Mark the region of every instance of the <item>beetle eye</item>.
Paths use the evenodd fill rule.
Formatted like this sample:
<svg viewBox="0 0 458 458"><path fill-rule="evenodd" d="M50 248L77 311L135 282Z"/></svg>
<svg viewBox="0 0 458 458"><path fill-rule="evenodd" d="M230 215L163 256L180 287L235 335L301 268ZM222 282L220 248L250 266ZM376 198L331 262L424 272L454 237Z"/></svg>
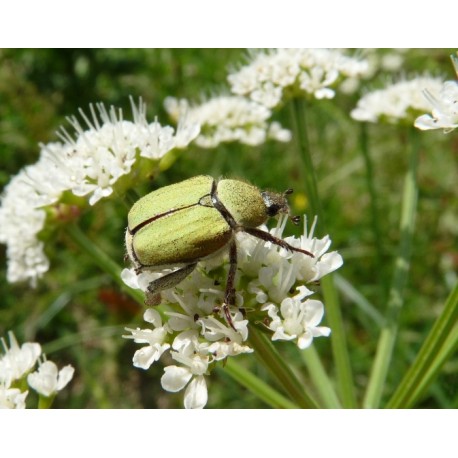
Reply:
<svg viewBox="0 0 458 458"><path fill-rule="evenodd" d="M278 214L281 207L277 204L273 203L273 204L267 207L267 213L269 217L272 217L277 215Z"/></svg>

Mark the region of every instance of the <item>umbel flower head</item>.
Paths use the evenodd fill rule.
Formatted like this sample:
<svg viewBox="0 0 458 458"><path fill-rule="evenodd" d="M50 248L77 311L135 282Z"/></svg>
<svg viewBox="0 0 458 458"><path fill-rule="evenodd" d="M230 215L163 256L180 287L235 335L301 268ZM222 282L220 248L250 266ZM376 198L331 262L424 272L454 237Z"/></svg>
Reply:
<svg viewBox="0 0 458 458"><path fill-rule="evenodd" d="M209 99L201 104L191 106L187 100L183 99L178 100L169 96L165 101L165 107L170 116L176 121L186 113L187 121L194 121L201 126L200 134L194 142L204 148L214 148L220 144L234 141L253 146L261 144L270 139L285 142L291 140L291 132L276 122L268 122L272 114L270 109L264 106L240 96L220 95Z"/></svg>
<svg viewBox="0 0 458 458"><path fill-rule="evenodd" d="M423 93L426 100L432 108L431 115L425 114L417 118L414 125L421 130L440 129L444 129L444 132L449 132L458 126L458 80L453 81L448 81L444 82L440 90L433 91L428 88L424 88ZM456 73L458 78L458 56L451 56Z"/></svg>
<svg viewBox="0 0 458 458"><path fill-rule="evenodd" d="M248 64L229 74L228 78L233 94L248 96L253 101L270 108L276 107L282 100L285 94L308 94L318 99L334 97L335 92L331 87L336 85L340 80L364 76L370 69L367 61L344 55L340 50L324 49L295 49L279 49L257 52L250 57Z"/></svg>
<svg viewBox="0 0 458 458"><path fill-rule="evenodd" d="M4 350L4 354L0 356L0 408L25 408L25 401L29 391L21 391L20 387L27 381L28 385L35 390L41 395L47 397L52 397L69 383L73 376L74 368L69 365L58 371L57 366L51 361L47 361L43 354L39 343L31 342L23 343L20 347L13 333L9 331L9 347L3 337L1 340ZM38 361L40 366L36 372L32 372ZM42 359L41 363L38 359Z"/></svg>
<svg viewBox="0 0 458 458"><path fill-rule="evenodd" d="M351 117L357 121L398 123L404 122L410 125L417 114L428 109L428 103L422 93L425 89L434 93L441 89L442 79L428 76L422 76L409 80L404 80L388 85L384 88L369 92L358 101L356 108L352 110Z"/></svg>
<svg viewBox="0 0 458 458"><path fill-rule="evenodd" d="M8 270L7 277L9 282L15 282L29 280L32 285L49 269L49 262L44 252L44 244L39 238L39 234L45 226L48 216L57 214L62 218L74 208L63 201L70 195L81 197L77 204L82 205L85 198L90 206L111 195L119 179L134 172L138 175L142 169L148 168L145 162L149 160L152 168L172 149L184 147L199 134L199 126L194 123L189 124L181 117L176 132L170 126L162 126L156 121L147 123L145 106L140 99L138 107L131 100L134 121L125 121L121 110L117 110L113 107L108 111L101 103L91 107L91 119L79 111L87 126L83 128L74 116L68 119L76 134L72 136L63 127L59 135L63 141L41 145L39 161L21 170L6 187L1 198L0 215L0 242L7 245ZM141 160L141 166L135 167Z"/></svg>
<svg viewBox="0 0 458 458"><path fill-rule="evenodd" d="M207 403L208 395L205 377L210 374L216 363L227 358L253 352L249 342L249 326L258 326L274 340L285 340L294 342L302 349L311 345L315 337L328 336L331 329L319 326L324 314L324 306L321 301L307 298L314 293L304 285L313 283L342 265L342 257L336 252L328 252L331 242L328 236L318 239L313 236L314 225L308 234L306 226L301 237L289 237L284 240L293 246L311 252L314 258L299 252L291 252L242 232L237 234L238 268L236 279L236 306L229 310L233 325L229 325L220 306L223 302L229 264L227 254L223 253L204 261L184 280L173 288L162 292L162 304L159 309L149 308L144 315L144 320L152 326L146 329L128 328L130 334L125 336L142 345L133 358L134 366L147 369L167 351L175 363L167 366L160 383L166 391L174 392L185 389L184 404L186 408L202 408ZM123 269L122 278L129 287L146 291L149 283L170 270L162 272L143 272L137 275L134 269ZM287 220L282 218L277 227L269 232L280 238Z"/></svg>

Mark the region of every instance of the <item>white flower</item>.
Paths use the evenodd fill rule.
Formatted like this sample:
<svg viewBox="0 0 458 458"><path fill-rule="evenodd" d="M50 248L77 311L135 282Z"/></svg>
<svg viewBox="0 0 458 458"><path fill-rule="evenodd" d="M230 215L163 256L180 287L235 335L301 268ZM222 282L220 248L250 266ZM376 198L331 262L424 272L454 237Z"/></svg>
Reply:
<svg viewBox="0 0 458 458"><path fill-rule="evenodd" d="M37 371L28 375L27 380L29 386L43 396L48 397L55 395L59 391L63 389L70 381L73 377L74 369L71 365L67 365L59 371L55 363L51 361L45 361L40 364Z"/></svg>
<svg viewBox="0 0 458 458"><path fill-rule="evenodd" d="M24 343L20 347L13 333L9 332L10 349L3 338L1 339L5 351L4 355L0 357L0 384L5 382L8 386L14 381L19 380L33 368L38 359L41 354L41 346L37 343Z"/></svg>
<svg viewBox="0 0 458 458"><path fill-rule="evenodd" d="M376 90L368 93L359 100L356 108L352 110L351 117L358 121L376 122L383 120L394 123L404 120L410 121L412 111L416 113L429 109L427 101L423 95L423 91L427 90L434 93L439 92L442 84L441 79L424 76L410 80L400 81L396 83L389 85L383 89Z"/></svg>
<svg viewBox="0 0 458 458"><path fill-rule="evenodd" d="M143 317L145 321L152 324L155 328L154 330L148 329L143 330L138 328L136 330L128 328L125 329L133 334L122 337L132 339L137 343L146 343L148 345L136 351L133 358L133 365L143 369L147 369L156 361L160 358L164 351L168 350L171 346L165 342L168 332L168 327L162 325L162 320L160 314L155 310L150 308L145 311Z"/></svg>
<svg viewBox="0 0 458 458"><path fill-rule="evenodd" d="M446 81L442 86L441 91L434 91L424 87L424 96L432 108L432 115L424 114L416 119L414 125L421 130L438 129L443 129L446 133L458 127L458 81ZM458 57L452 55L452 61L458 76Z"/></svg>
<svg viewBox="0 0 458 458"><path fill-rule="evenodd" d="M319 239L313 236L316 220L309 232L305 221L303 234L300 238L290 237L285 239L291 246L312 252L314 258L300 252L290 251L242 232L236 234L237 249L236 304L226 311L223 306L229 266L227 253L221 252L211 258L201 261L196 269L175 287L161 292L164 315L162 320L157 311L151 311L151 317L145 316L145 320L153 324L155 330L128 329L137 343L149 343L144 349L137 350L133 365L146 369L166 351L170 349L170 355L178 364L166 367L161 382L164 389L173 393L185 389L184 402L187 408L205 407L208 396L205 375L210 374L216 362L245 353L250 353L254 351L247 343L250 323L270 321L272 339L296 340L301 349L311 344L313 337L329 335L330 329L318 326L324 311L322 302L303 298L312 294L303 284L318 280L342 265L342 257L336 252L328 252L331 242L328 236ZM167 272L144 272L137 275L134 269L125 269L122 273L123 280L130 287L147 291L148 282ZM283 217L276 228L270 232L277 237L281 237L288 218ZM290 298L292 288L299 288L300 294ZM226 319L229 314L231 318L231 323Z"/></svg>
<svg viewBox="0 0 458 458"><path fill-rule="evenodd" d="M302 286L298 288L299 292L294 298L287 297L281 303L280 308L281 318L278 314L278 308L272 304L264 305L264 309L268 311L268 315L272 318L269 328L274 331L272 340L297 340L297 344L300 349L304 349L310 346L314 337L325 336L330 336L330 329L326 327L319 327L318 325L321 321L324 314L324 308L323 303L317 300L303 299L313 293Z"/></svg>
<svg viewBox="0 0 458 458"><path fill-rule="evenodd" d="M112 107L109 111L101 104L96 104L96 109L91 105L91 118L79 111L88 128L83 128L75 116L68 119L76 132L74 136L62 128L59 134L62 141L41 145L40 157L35 164L27 166L16 175L5 188L0 203L0 242L7 245L8 270L7 275L9 283L28 280L34 287L37 281L49 268L49 262L44 252L44 246L38 236L45 226L46 212L44 207L57 204L64 192L70 192L77 196L86 196L90 206L112 194L116 183L122 177L131 173L139 156L158 161L173 148L183 148L198 135L199 127L196 123L179 120L177 133L169 126L162 126L156 121L149 124L146 120L146 109L141 99L137 107L131 99L134 116L134 122L123 120L122 112Z"/></svg>
<svg viewBox="0 0 458 458"><path fill-rule="evenodd" d="M172 118L183 117L201 126L200 134L195 141L200 146L204 148L213 148L222 143L235 141L253 146L261 144L270 138L280 141L289 141L291 137L290 131L284 129L277 123L267 123L272 114L269 109L262 105L239 96L216 96L199 105L191 106L186 99L178 100L169 96L165 101L164 106Z"/></svg>
<svg viewBox="0 0 458 458"><path fill-rule="evenodd" d="M4 384L0 382L0 409L25 409L25 400L28 394L28 391L22 392L16 388L9 388Z"/></svg>
<svg viewBox="0 0 458 458"><path fill-rule="evenodd" d="M173 365L164 368L164 374L161 379L161 383L164 390L171 392L176 392L181 390L187 385L184 396L184 402L185 408L202 408L206 405L208 397L207 387L204 375L207 371L209 362L208 345L200 345L197 340L197 334L193 333L187 333L186 337L180 336L174 341L173 348L177 350L171 352L172 357L184 367Z"/></svg>
<svg viewBox="0 0 458 458"><path fill-rule="evenodd" d="M233 315L231 313L232 324L236 330L212 316L205 317L198 320L202 327L201 333L208 341L212 342L222 340L240 343L248 338L248 320L244 319L242 313L238 312Z"/></svg>
<svg viewBox="0 0 458 458"><path fill-rule="evenodd" d="M238 239L241 250L239 264L239 269L249 277L256 277L249 283L248 290L255 292L257 302L262 303L269 301L280 303L289 293L296 283L308 283L317 281L325 275L339 268L343 263L342 257L336 252L326 253L331 243L329 236L319 239L312 236L316 225L316 219L308 233L307 228L307 221L304 222L304 233L300 238L290 237L285 238L286 242L295 247L311 252L314 256L313 258L298 252L291 252L243 233L238 235ZM274 235L280 238L288 218L284 218L279 221L279 227L270 231Z"/></svg>
<svg viewBox="0 0 458 458"><path fill-rule="evenodd" d="M334 91L328 86L335 85L338 79L360 77L367 73L369 69L368 64L365 60L361 60L344 55L341 51L328 49L277 49L264 52L259 52L253 55L249 64L232 73L228 77L233 94L249 96L253 101L272 109L281 102L286 88L312 95L317 99L334 97Z"/></svg>

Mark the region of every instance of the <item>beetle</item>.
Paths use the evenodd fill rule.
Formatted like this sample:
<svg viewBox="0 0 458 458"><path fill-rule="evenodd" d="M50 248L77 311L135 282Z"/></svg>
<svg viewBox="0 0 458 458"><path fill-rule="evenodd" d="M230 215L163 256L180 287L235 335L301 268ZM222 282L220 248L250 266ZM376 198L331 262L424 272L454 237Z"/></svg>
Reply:
<svg viewBox="0 0 458 458"><path fill-rule="evenodd" d="M229 325L235 330L230 313L230 307L235 305L235 277L237 266L237 248L235 234L241 231L289 250L298 252L313 257L311 252L292 246L280 238L258 228L270 218L282 213L287 214L296 225L300 218L291 216L286 196L292 193L291 188L281 194L268 191L263 191L251 184L236 179L223 179L217 180L210 176L201 175L156 190L139 199L128 212L128 225L125 236L127 254L138 273L145 271L157 271L169 268L177 268L148 284L146 299L147 305L157 305L160 301L160 292L175 286L185 279L196 267L198 262L213 256L224 250L229 250L229 268L222 310Z"/></svg>

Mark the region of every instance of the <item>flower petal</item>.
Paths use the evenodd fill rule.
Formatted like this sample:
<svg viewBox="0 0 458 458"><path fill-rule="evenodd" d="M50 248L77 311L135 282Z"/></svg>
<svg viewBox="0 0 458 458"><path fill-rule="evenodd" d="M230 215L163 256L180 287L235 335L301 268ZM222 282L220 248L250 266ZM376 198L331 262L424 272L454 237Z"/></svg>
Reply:
<svg viewBox="0 0 458 458"><path fill-rule="evenodd" d="M74 368L70 365L67 365L59 371L57 386L57 390L59 391L65 387L70 381L73 377L74 372Z"/></svg>
<svg viewBox="0 0 458 458"><path fill-rule="evenodd" d="M191 382L188 386L185 392L184 399L184 404L186 409L199 409L203 408L206 404L208 399L208 395L206 382L204 376L196 376Z"/></svg>
<svg viewBox="0 0 458 458"><path fill-rule="evenodd" d="M161 379L161 384L164 390L171 392L175 392L179 391L184 388L187 383L188 383L192 376L191 372L187 369L173 365L164 368L164 374Z"/></svg>

